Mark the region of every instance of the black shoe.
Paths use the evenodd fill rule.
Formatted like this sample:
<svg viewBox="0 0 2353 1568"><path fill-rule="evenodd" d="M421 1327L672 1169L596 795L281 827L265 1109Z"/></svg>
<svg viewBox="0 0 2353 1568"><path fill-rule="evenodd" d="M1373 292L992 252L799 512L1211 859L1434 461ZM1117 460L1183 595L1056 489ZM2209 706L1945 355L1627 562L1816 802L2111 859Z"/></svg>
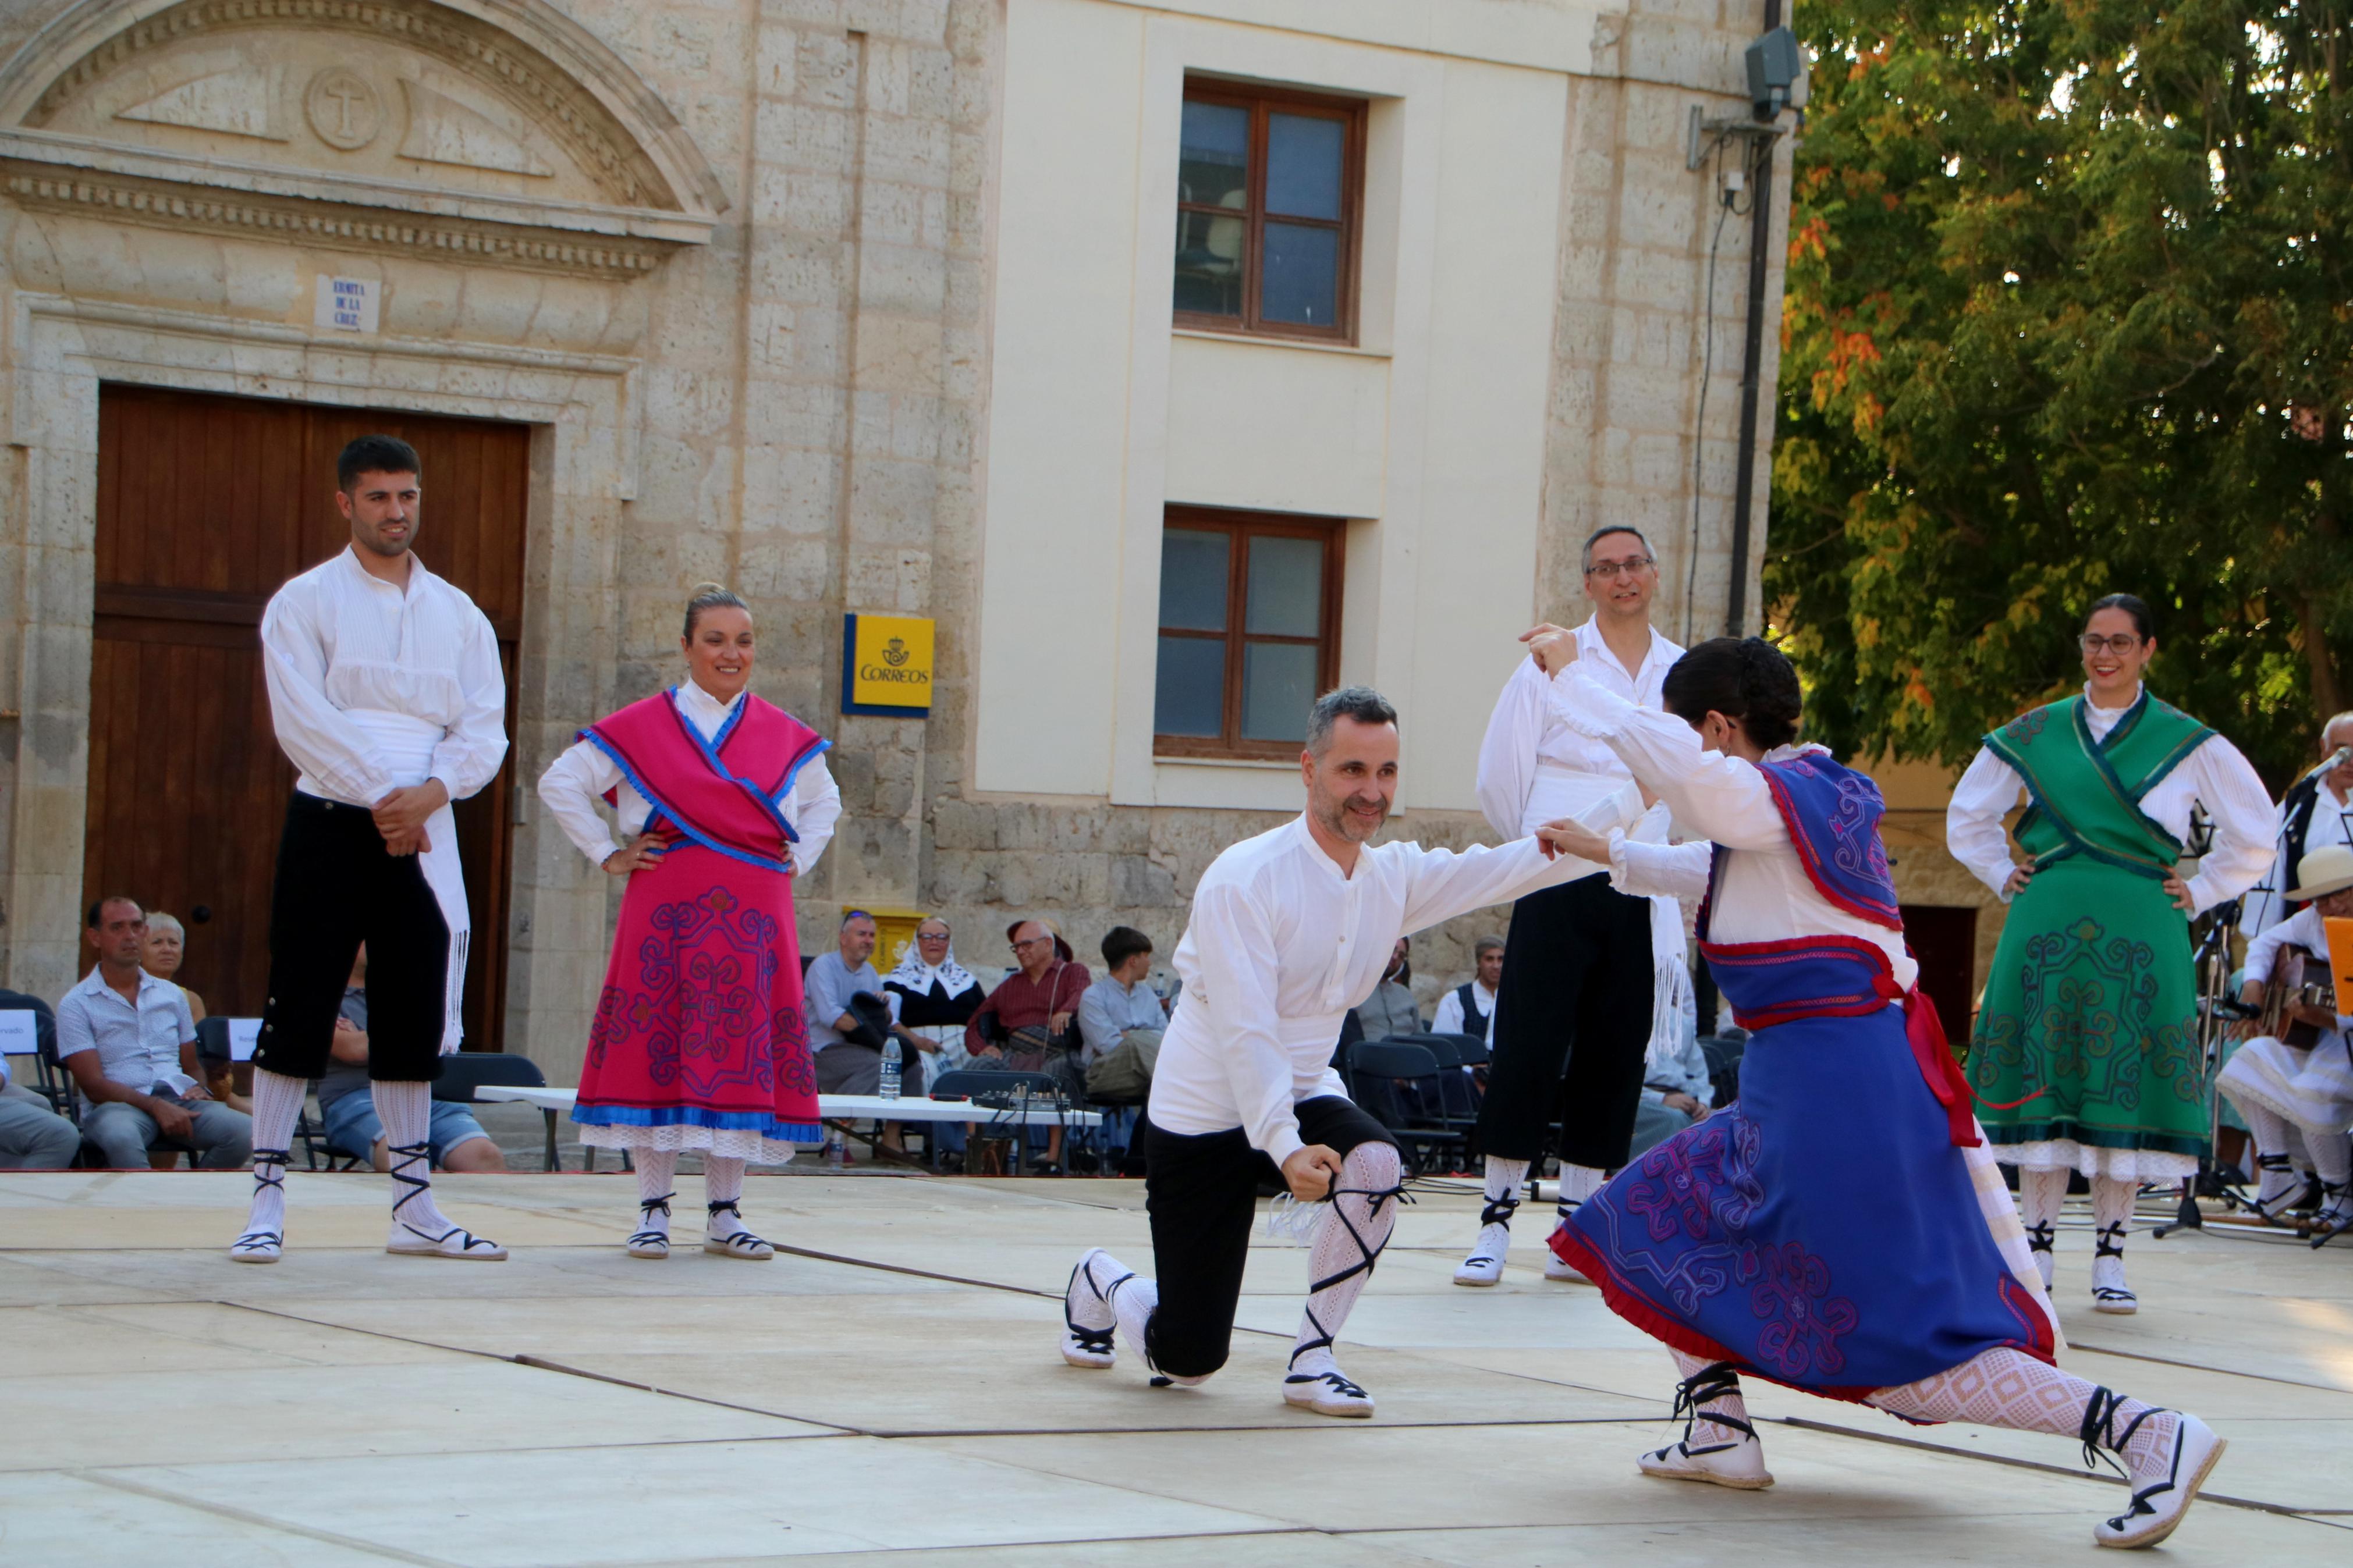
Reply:
<svg viewBox="0 0 2353 1568"><path fill-rule="evenodd" d="M1066 1163L1070 1170L1075 1173L1090 1174L1095 1173L1101 1167L1101 1163L1096 1155L1087 1150L1073 1151L1068 1157Z"/></svg>

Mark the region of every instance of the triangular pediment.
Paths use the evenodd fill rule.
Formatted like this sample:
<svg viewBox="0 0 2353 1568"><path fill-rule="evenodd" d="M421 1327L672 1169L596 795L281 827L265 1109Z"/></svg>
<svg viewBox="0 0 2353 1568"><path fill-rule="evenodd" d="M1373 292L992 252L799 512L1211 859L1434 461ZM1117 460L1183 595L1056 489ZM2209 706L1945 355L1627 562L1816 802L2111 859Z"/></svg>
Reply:
<svg viewBox="0 0 2353 1568"><path fill-rule="evenodd" d="M538 0L86 0L56 19L0 69L0 192L30 205L99 202L126 218L253 226L261 213L308 201L301 227L327 237L349 226L348 210L387 210L426 217L413 243L533 265L562 252L578 266L643 270L666 247L705 240L724 203L715 175L652 89L588 33ZM503 225L540 232L530 239L464 240L454 227ZM622 243L583 250L556 237L569 233ZM372 237L384 226L356 219ZM78 170L79 183L48 172Z"/></svg>

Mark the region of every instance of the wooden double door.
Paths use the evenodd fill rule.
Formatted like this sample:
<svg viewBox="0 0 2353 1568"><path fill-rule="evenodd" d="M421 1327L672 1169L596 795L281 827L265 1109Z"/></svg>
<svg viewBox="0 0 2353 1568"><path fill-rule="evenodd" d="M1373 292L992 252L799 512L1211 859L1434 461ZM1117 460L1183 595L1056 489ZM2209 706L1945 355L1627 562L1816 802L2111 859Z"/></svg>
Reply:
<svg viewBox="0 0 2353 1568"><path fill-rule="evenodd" d="M265 1000L271 887L277 844L295 772L274 740L257 632L267 598L286 580L346 547L350 535L335 504L335 456L349 440L369 432L397 436L418 450L423 497L416 552L430 568L469 593L492 623L508 679L508 734L513 734L515 654L520 633L529 468L529 426L520 425L108 385L100 388L94 621L84 900L120 892L186 924L188 954L178 978L216 1015L256 1016ZM469 1049L501 1048L514 759L512 752L494 783L455 808L472 924L463 1012Z"/></svg>

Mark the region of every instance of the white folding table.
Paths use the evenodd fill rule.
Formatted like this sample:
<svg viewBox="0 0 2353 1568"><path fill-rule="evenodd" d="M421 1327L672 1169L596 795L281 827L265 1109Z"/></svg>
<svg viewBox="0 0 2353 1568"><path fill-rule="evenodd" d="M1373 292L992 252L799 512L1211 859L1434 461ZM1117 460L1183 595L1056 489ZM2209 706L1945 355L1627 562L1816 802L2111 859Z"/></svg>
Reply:
<svg viewBox="0 0 2353 1568"><path fill-rule="evenodd" d="M1050 1101L1034 1100L997 1108L959 1100L937 1100L918 1096L890 1100L878 1095L818 1095L819 1119L829 1121L876 1121L972 1123L1021 1129L1033 1125L1071 1128L1100 1127L1103 1119L1100 1112L1080 1109L1058 1110ZM479 1101L529 1103L543 1110L546 1130L546 1170L560 1171L556 1135L557 1113L570 1110L576 1101L576 1089L486 1085L474 1090ZM584 1159L593 1170L594 1150L584 1145Z"/></svg>

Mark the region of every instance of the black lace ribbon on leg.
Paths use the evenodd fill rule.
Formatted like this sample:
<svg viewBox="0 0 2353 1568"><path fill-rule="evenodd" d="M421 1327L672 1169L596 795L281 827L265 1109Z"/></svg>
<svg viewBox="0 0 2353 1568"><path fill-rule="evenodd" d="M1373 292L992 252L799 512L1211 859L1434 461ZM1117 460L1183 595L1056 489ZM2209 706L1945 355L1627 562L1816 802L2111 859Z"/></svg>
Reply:
<svg viewBox="0 0 2353 1568"><path fill-rule="evenodd" d="M1359 1260L1322 1279L1311 1279L1304 1315L1315 1331L1315 1336L1295 1346L1287 1364L1294 1364L1299 1355L1312 1350L1331 1347L1335 1342L1332 1333L1314 1314L1314 1299L1318 1294L1361 1273L1370 1275L1387 1241L1380 1247L1367 1247L1361 1233L1335 1200L1344 1195L1362 1195L1371 1200L1365 1219L1368 1225L1377 1218L1385 1204L1394 1201L1401 1205L1415 1202L1401 1183L1386 1189L1350 1189L1335 1187L1329 1194L1332 1205L1331 1219L1342 1225L1359 1249Z"/></svg>
<svg viewBox="0 0 2353 1568"><path fill-rule="evenodd" d="M676 1194L670 1192L650 1199L640 1199L641 1221L649 1220L658 1212L666 1219L671 1215L670 1201ZM647 1225L628 1237L627 1245L632 1247L659 1243L667 1247L669 1237L666 1229L656 1229Z"/></svg>
<svg viewBox="0 0 2353 1568"><path fill-rule="evenodd" d="M1682 1417L1684 1423L1683 1436L1679 1445L1686 1457L1722 1451L1737 1445L1721 1444L1695 1449L1690 1445L1697 1423L1702 1420L1725 1429L1737 1431L1752 1440L1757 1435L1752 1425L1743 1418L1704 1410L1705 1406L1725 1398L1740 1396L1741 1387L1737 1372L1730 1363L1719 1362L1712 1364L1679 1383L1670 1421Z"/></svg>

